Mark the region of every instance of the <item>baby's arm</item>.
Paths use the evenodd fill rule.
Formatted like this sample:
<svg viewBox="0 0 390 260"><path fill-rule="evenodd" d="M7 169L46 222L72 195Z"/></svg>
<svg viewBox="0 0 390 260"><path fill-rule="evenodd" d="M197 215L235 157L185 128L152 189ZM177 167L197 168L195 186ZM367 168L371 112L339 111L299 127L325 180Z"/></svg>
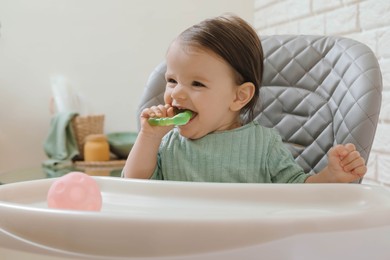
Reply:
<svg viewBox="0 0 390 260"><path fill-rule="evenodd" d="M148 179L152 176L157 164L157 155L161 141L165 134L169 132L174 126L151 126L148 122L149 117L161 117L172 116L174 115L173 108L168 105L160 105L158 106L154 106L143 110L141 114L141 128L136 140L127 159L124 169L124 177L129 178L137 178Z"/></svg>
<svg viewBox="0 0 390 260"><path fill-rule="evenodd" d="M307 178L306 181L308 183L312 182L323 183L347 183L359 180L363 177L367 170L364 159L360 155L360 154L356 149L354 145L349 143L345 145L337 145L329 150L328 157L328 165L320 172Z"/></svg>

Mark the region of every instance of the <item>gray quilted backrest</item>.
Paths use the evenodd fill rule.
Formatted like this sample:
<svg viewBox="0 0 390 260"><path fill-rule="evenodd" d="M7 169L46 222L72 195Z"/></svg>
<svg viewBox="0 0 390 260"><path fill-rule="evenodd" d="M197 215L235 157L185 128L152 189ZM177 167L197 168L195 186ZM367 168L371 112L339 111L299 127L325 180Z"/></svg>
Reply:
<svg viewBox="0 0 390 260"><path fill-rule="evenodd" d="M354 40L332 36L276 35L261 37L265 56L263 82L260 93L259 103L256 110L256 118L263 126L275 128L281 135L283 140L292 153L297 162L303 167L306 172L318 172L327 164L327 152L333 145L350 142L355 144L363 157L368 160L376 129L381 103L382 81L380 69L376 57L368 47ZM164 62L155 69L149 79L139 107L138 115L143 108L163 103L163 94L165 87L165 81L164 76L166 68Z"/></svg>

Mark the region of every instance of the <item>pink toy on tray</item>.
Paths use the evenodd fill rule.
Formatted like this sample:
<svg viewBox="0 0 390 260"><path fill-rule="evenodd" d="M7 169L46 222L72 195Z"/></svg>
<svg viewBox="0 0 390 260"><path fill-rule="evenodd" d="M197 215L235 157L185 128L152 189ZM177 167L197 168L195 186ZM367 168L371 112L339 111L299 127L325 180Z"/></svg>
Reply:
<svg viewBox="0 0 390 260"><path fill-rule="evenodd" d="M102 196L100 190L100 188L95 180L90 176L84 173L80 172L71 172L61 177L57 180L53 182L48 192L47 197L47 203L49 208L64 209L75 210L96 211L100 211L102 206Z"/></svg>

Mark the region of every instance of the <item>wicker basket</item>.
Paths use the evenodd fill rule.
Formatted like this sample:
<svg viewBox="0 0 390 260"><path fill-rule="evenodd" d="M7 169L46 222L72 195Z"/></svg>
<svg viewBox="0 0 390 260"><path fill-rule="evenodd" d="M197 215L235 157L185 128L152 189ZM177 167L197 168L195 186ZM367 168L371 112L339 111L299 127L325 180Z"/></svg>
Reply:
<svg viewBox="0 0 390 260"><path fill-rule="evenodd" d="M84 161L75 161L74 164L75 166L80 167L87 167L106 168L104 167L116 169L117 168L123 168L126 162L126 160L111 160L109 161L88 161L90 162Z"/></svg>
<svg viewBox="0 0 390 260"><path fill-rule="evenodd" d="M103 134L104 126L104 115L90 115L86 116L77 116L72 119L72 125L75 135L79 151L80 157L81 158L83 158L84 147L85 139L88 135L95 134Z"/></svg>

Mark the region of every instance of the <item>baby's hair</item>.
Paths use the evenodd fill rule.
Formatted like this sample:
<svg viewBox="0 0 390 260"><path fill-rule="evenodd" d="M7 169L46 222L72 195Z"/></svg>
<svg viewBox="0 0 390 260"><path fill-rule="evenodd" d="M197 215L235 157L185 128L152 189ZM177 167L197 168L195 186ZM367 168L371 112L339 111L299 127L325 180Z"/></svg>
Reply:
<svg viewBox="0 0 390 260"><path fill-rule="evenodd" d="M234 69L236 76L236 83L241 84L247 82L253 83L255 87L255 92L253 98L241 109L241 114L246 116L249 120L253 120L253 113L259 97L259 91L261 86L263 70L263 52L260 39L255 30L245 21L239 17L234 15L225 15L214 18L205 20L187 29L178 36L178 39L185 44L210 50L222 58Z"/></svg>

